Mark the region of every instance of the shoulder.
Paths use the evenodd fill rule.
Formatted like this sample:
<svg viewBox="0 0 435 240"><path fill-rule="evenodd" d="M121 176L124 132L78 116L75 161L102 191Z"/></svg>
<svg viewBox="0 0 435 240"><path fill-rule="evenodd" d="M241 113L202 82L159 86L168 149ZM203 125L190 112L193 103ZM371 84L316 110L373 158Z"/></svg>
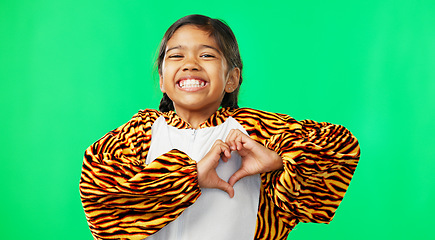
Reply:
<svg viewBox="0 0 435 240"><path fill-rule="evenodd" d="M248 108L240 108L238 109L234 109L233 111L232 117L244 127L251 137L258 136L262 135L262 138L268 138L273 135L279 134L285 131L298 131L302 127L300 123L290 116L285 114L275 113L259 110Z"/></svg>
<svg viewBox="0 0 435 240"><path fill-rule="evenodd" d="M110 131L94 143L91 147L92 151L95 153L105 148L110 149L116 146L124 146L124 144L119 144L125 142L128 138L128 141L136 141L139 139L146 140L150 138L152 125L158 117L162 115L162 113L156 110L151 109L139 110L129 121L128 121L122 125Z"/></svg>
<svg viewBox="0 0 435 240"><path fill-rule="evenodd" d="M129 133L145 131L149 128L150 128L157 118L161 116L163 113L153 109L146 109L144 110L140 110L135 114L131 117L131 119L124 124L108 133L110 135L118 134L124 132L131 132Z"/></svg>
<svg viewBox="0 0 435 240"><path fill-rule="evenodd" d="M248 122L255 123L263 125L273 126L277 128L288 128L292 129L311 128L320 128L329 127L333 126L342 127L342 126L334 124L327 122L319 122L312 120L307 119L299 121L287 114L275 113L259 110L248 108L241 108L235 109L233 111L232 117L241 122Z"/></svg>
<svg viewBox="0 0 435 240"><path fill-rule="evenodd" d="M142 122L144 121L149 122L149 121L153 122L158 118L164 114L164 113L154 109L146 109L142 110L139 110L132 118Z"/></svg>
<svg viewBox="0 0 435 240"><path fill-rule="evenodd" d="M279 113L275 113L259 110L248 108L237 108L239 109L234 109L234 111L232 115L232 117L239 121L248 121L252 123L256 122L259 123L265 124L266 123L282 125L285 124L295 124L299 123L295 119L288 115Z"/></svg>

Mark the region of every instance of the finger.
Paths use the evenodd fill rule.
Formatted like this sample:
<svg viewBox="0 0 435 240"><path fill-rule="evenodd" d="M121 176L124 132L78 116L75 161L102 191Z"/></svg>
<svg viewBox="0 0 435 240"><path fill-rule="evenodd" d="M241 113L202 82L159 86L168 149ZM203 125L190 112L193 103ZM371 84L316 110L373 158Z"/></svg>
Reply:
<svg viewBox="0 0 435 240"><path fill-rule="evenodd" d="M220 139L217 139L214 143L212 147L213 148L219 147L223 144L225 144L225 142Z"/></svg>
<svg viewBox="0 0 435 240"><path fill-rule="evenodd" d="M217 188L223 191L227 192L227 193L231 199L232 197L233 199L234 194L234 190L233 186L221 179L220 179L218 183L218 184Z"/></svg>
<svg viewBox="0 0 435 240"><path fill-rule="evenodd" d="M243 178L247 176L249 176L249 174L245 169L241 168L242 169L237 170L230 178L228 182L231 186L234 186L236 182Z"/></svg>
<svg viewBox="0 0 435 240"><path fill-rule="evenodd" d="M243 149L244 138L243 140L244 133L243 135L243 133L239 133L238 135L237 133L237 136L235 140L238 152L239 151Z"/></svg>
<svg viewBox="0 0 435 240"><path fill-rule="evenodd" d="M232 151L235 151L236 149L236 147L234 139L234 135L235 129L231 129L225 140L225 143L227 143Z"/></svg>
<svg viewBox="0 0 435 240"><path fill-rule="evenodd" d="M228 162L229 158L228 158L223 154L222 153L221 158L223 162Z"/></svg>
<svg viewBox="0 0 435 240"><path fill-rule="evenodd" d="M219 146L220 150L220 156L223 161L226 162L231 158L231 152L230 148L227 143L223 142L223 141L219 139L215 142L218 142L217 146Z"/></svg>
<svg viewBox="0 0 435 240"><path fill-rule="evenodd" d="M221 159L222 152L225 151L229 151L229 146L220 140L216 140L212 147L209 151L199 162L202 166L203 165L205 169L216 168L219 162L219 159Z"/></svg>
<svg viewBox="0 0 435 240"><path fill-rule="evenodd" d="M214 155L220 155L221 151L222 153L221 149L220 144L221 146L221 140L217 139L219 140L216 140L209 151L209 153L210 153Z"/></svg>
<svg viewBox="0 0 435 240"><path fill-rule="evenodd" d="M240 151L245 149L251 151L255 148L262 146L262 145L257 142L251 138L251 137L241 132L238 133L236 138L235 141L237 145L237 149L240 153Z"/></svg>
<svg viewBox="0 0 435 240"><path fill-rule="evenodd" d="M230 152L230 148L229 148L228 144L219 139L217 139L210 150L209 151L214 153L215 154L219 155L224 154L228 156L228 152Z"/></svg>
<svg viewBox="0 0 435 240"><path fill-rule="evenodd" d="M221 153L221 159L225 162L226 162L231 158L231 154L229 149L225 149L227 150L223 150L225 151Z"/></svg>
<svg viewBox="0 0 435 240"><path fill-rule="evenodd" d="M227 147L221 155L221 159L225 162L227 162L231 157L231 151L229 147L227 145Z"/></svg>
<svg viewBox="0 0 435 240"><path fill-rule="evenodd" d="M243 149L243 144L245 143L245 139L243 139L247 136L238 130L234 131L232 139L232 140L236 150L239 151L242 149Z"/></svg>
<svg viewBox="0 0 435 240"><path fill-rule="evenodd" d="M237 149L237 145L236 140L238 136L239 133L241 133L240 130L236 129L231 129L231 130L226 139L225 140L225 141L230 147L232 151L236 151Z"/></svg>

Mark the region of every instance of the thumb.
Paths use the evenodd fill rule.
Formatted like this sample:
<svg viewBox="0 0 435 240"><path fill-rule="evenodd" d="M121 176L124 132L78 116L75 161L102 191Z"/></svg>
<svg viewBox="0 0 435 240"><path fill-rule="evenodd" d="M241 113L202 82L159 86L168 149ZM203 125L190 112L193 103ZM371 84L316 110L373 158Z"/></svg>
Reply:
<svg viewBox="0 0 435 240"><path fill-rule="evenodd" d="M231 186L234 186L235 183L241 179L249 175L246 171L245 169L241 168L237 170L230 178L228 182Z"/></svg>
<svg viewBox="0 0 435 240"><path fill-rule="evenodd" d="M234 194L234 190L233 186L228 183L225 181L221 179L220 179L216 188L217 188L223 191L227 192L230 198L233 198Z"/></svg>

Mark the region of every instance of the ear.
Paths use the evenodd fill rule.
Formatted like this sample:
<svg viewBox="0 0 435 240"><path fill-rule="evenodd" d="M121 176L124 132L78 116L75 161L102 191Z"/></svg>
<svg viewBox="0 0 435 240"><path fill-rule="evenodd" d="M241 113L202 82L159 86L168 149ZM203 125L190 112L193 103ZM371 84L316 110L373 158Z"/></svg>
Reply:
<svg viewBox="0 0 435 240"><path fill-rule="evenodd" d="M240 73L240 69L236 67L230 71L228 75L227 84L226 82L225 92L230 93L236 90L239 85Z"/></svg>
<svg viewBox="0 0 435 240"><path fill-rule="evenodd" d="M164 88L163 81L163 79L160 73L159 75L159 83L161 92L164 93L166 92Z"/></svg>

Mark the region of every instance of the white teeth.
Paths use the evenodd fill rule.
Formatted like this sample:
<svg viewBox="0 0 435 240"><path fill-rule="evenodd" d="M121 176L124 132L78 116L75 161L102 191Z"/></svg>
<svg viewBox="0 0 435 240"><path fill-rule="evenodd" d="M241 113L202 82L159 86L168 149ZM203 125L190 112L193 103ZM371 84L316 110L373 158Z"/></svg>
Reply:
<svg viewBox="0 0 435 240"><path fill-rule="evenodd" d="M179 82L179 86L182 88L190 88L201 87L205 86L205 83L206 82L193 79L186 79L188 80L183 80Z"/></svg>

